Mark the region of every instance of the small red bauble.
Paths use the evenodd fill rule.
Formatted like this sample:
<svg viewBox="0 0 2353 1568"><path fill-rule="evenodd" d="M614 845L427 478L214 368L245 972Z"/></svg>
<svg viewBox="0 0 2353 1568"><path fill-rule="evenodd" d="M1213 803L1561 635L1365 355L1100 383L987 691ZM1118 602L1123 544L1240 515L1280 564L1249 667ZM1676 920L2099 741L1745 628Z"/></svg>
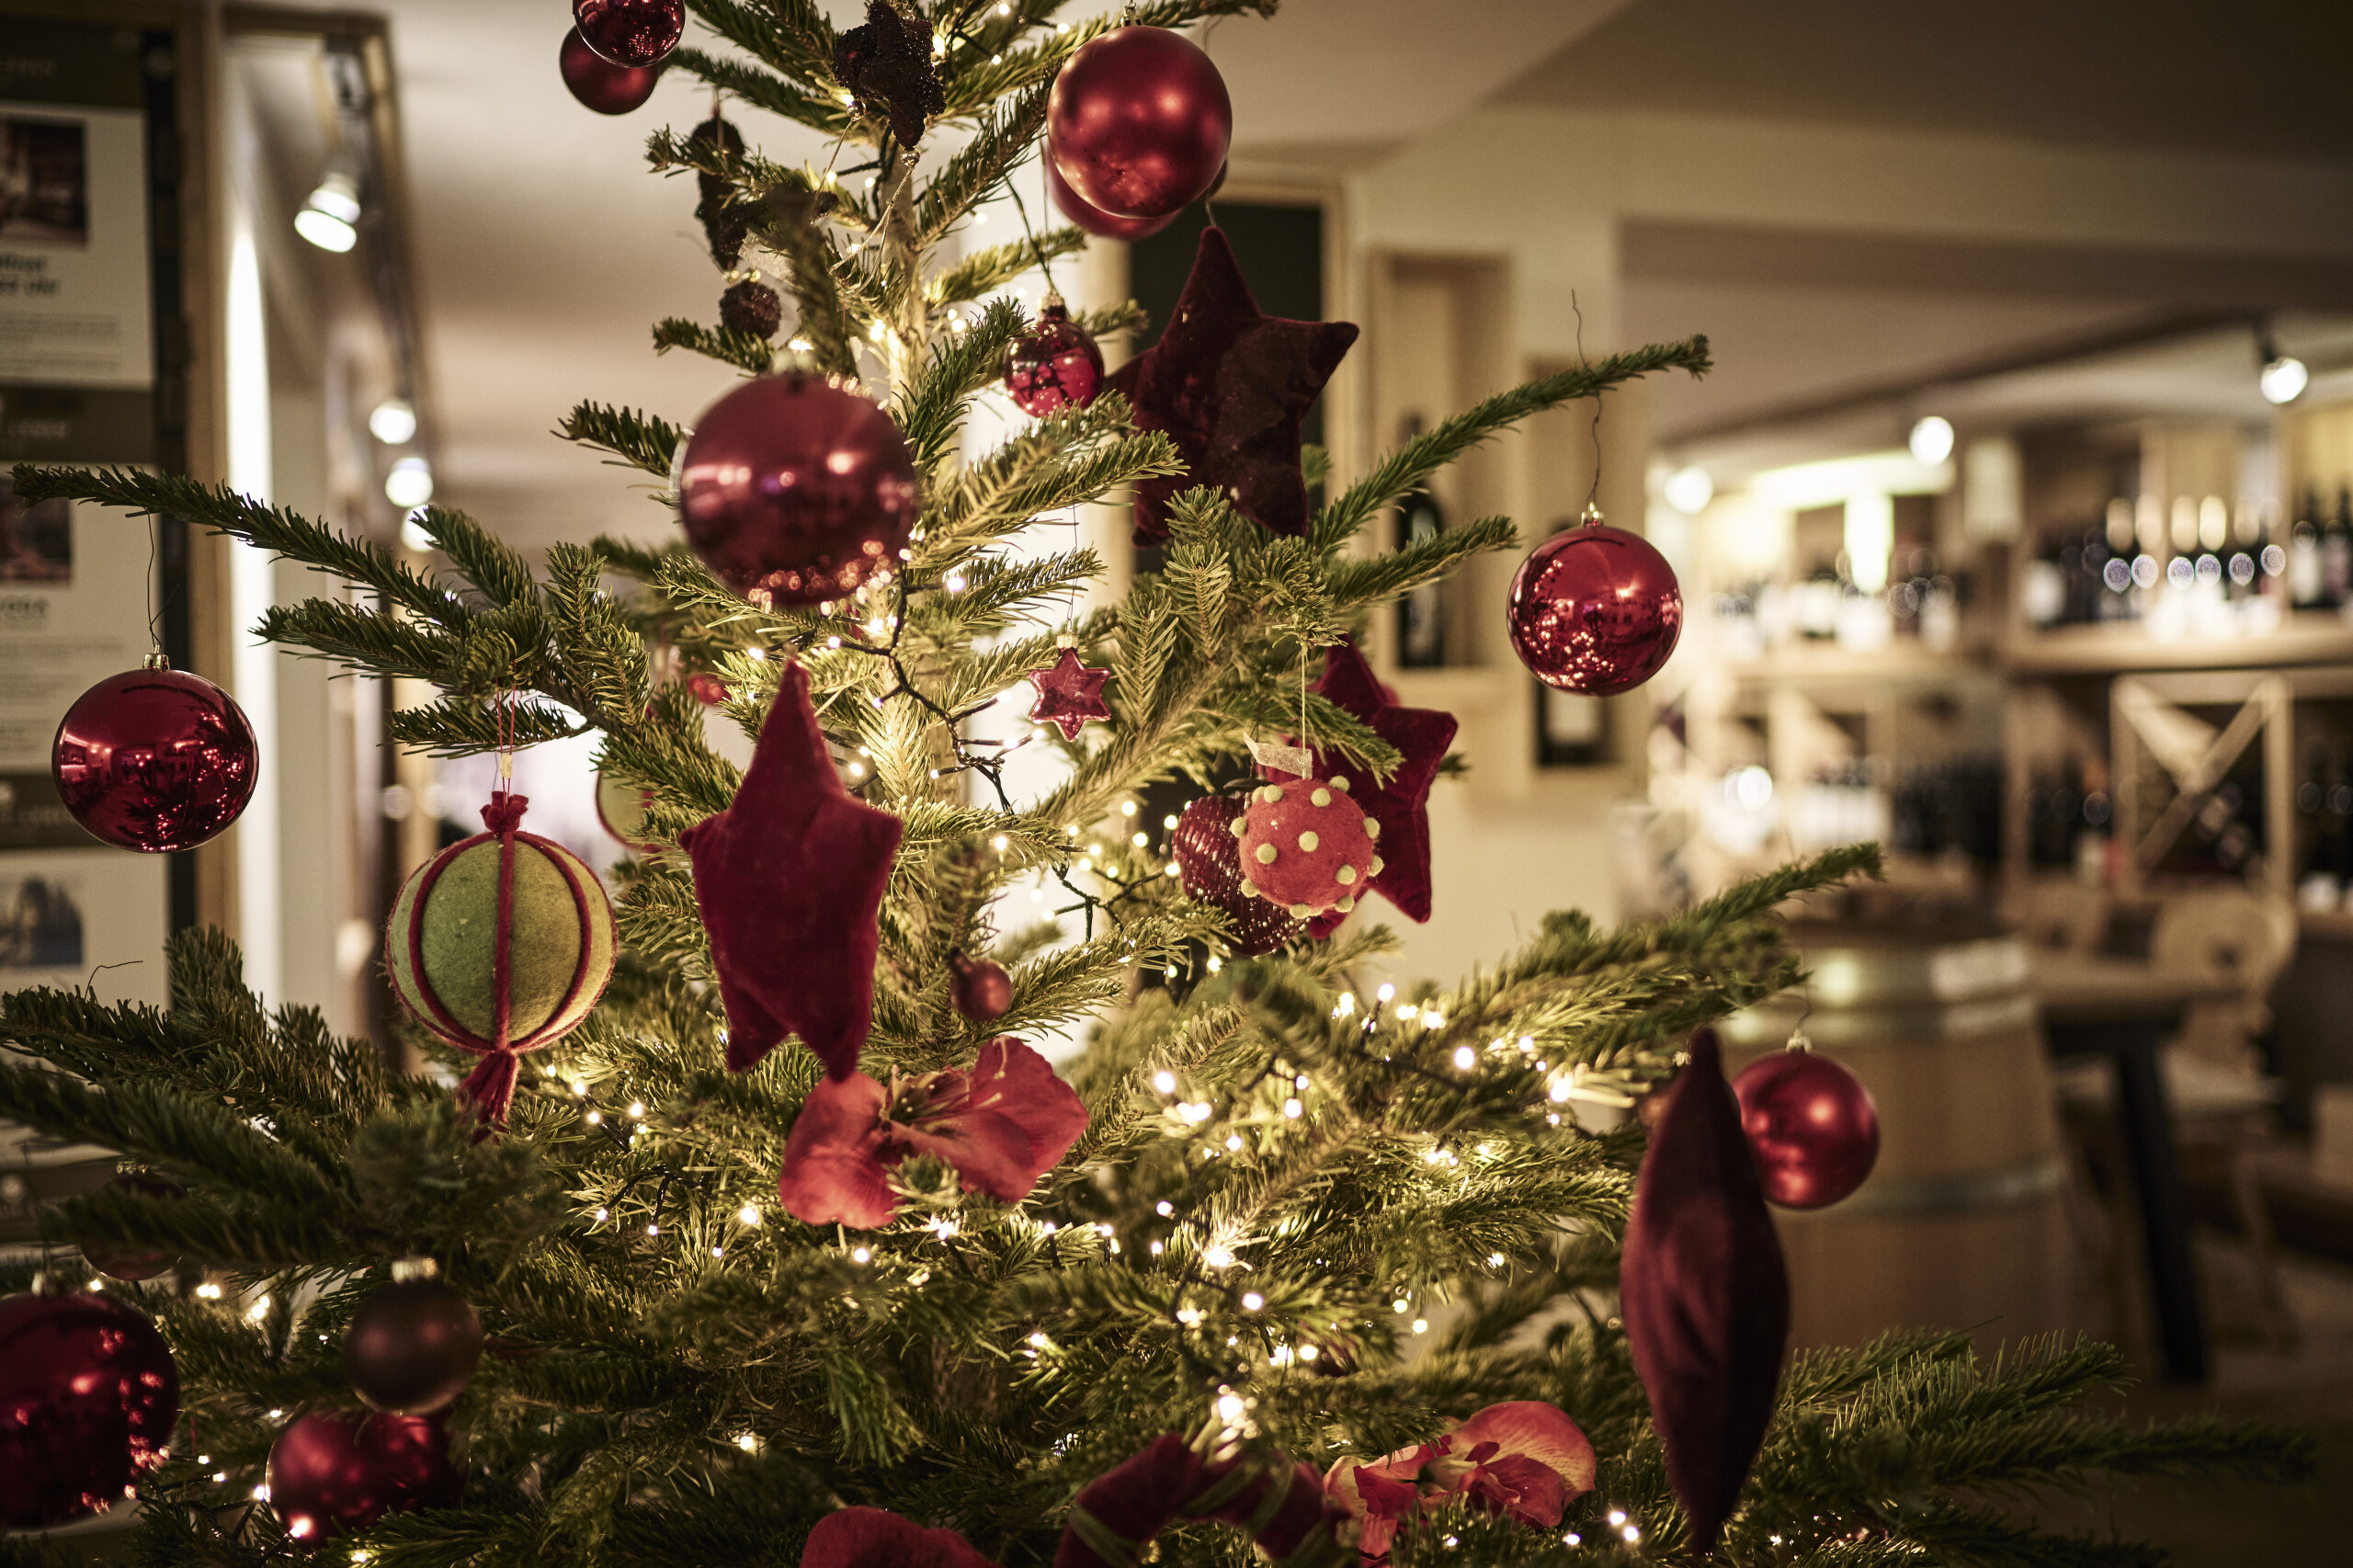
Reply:
<svg viewBox="0 0 2353 1568"><path fill-rule="evenodd" d="M705 707L717 707L724 704L729 699L729 689L714 673L698 671L688 675L686 683L690 693Z"/></svg>
<svg viewBox="0 0 2353 1568"><path fill-rule="evenodd" d="M0 1301L0 1526L14 1529L45 1529L105 1510L166 1455L178 1407L178 1379L165 1340L142 1314L108 1294L79 1291L62 1294L21 1294Z"/></svg>
<svg viewBox="0 0 2353 1568"><path fill-rule="evenodd" d="M1175 214L1211 187L1225 162L1233 127L1232 106L1223 80L1205 52L1176 32L1155 27L1130 25L1099 37L1081 47L1061 69L1050 97L1047 129L1047 155L1079 196L1096 208L1118 217L1155 218Z"/></svg>
<svg viewBox="0 0 2353 1568"><path fill-rule="evenodd" d="M576 27L568 31L558 51L560 76L577 101L598 113L614 116L631 112L648 101L661 73L652 66L633 67L613 64L591 48Z"/></svg>
<svg viewBox="0 0 2353 1568"><path fill-rule="evenodd" d="M636 68L651 66L665 58L679 42L685 20L684 0L574 0L573 11L578 33L596 53L615 65Z"/></svg>
<svg viewBox="0 0 2353 1568"><path fill-rule="evenodd" d="M126 1283L149 1279L171 1267L176 1260L173 1253L138 1249L125 1244L89 1243L81 1245L84 1257L96 1271ZM106 1187L156 1199L176 1199L186 1197L185 1189L165 1178L142 1174L123 1174L111 1178Z"/></svg>
<svg viewBox="0 0 2353 1568"><path fill-rule="evenodd" d="M257 776L258 754L255 733L238 704L218 686L192 674L172 670L157 656L149 667L108 677L79 697L61 722L52 744L52 774L64 805L83 826L97 836L118 846L153 853L188 849L211 839L237 819L251 797Z"/></svg>
<svg viewBox="0 0 2353 1568"><path fill-rule="evenodd" d="M1761 1057L1740 1073L1732 1085L1740 1105L1743 1130L1751 1147L1767 1199L1782 1208L1818 1210L1853 1194L1871 1172L1879 1151L1880 1131L1875 1107L1867 1089L1846 1066L1809 1050L1793 1049Z"/></svg>
<svg viewBox="0 0 2353 1568"><path fill-rule="evenodd" d="M1279 949L1302 930L1302 921L1256 894L1243 877L1239 839L1233 827L1245 815L1246 800L1232 796L1209 796L1194 801L1185 808L1172 835L1171 848L1183 894L1226 915L1233 934L1228 945L1237 956L1258 956Z"/></svg>
<svg viewBox="0 0 2353 1568"><path fill-rule="evenodd" d="M1641 685L1662 668L1677 642L1684 609L1676 575L1665 558L1643 537L1593 520L1563 531L1537 546L1520 565L1510 585L1506 617L1511 642L1521 662L1546 685L1587 695L1609 697Z"/></svg>
<svg viewBox="0 0 2353 1568"><path fill-rule="evenodd" d="M338 1408L308 1412L287 1426L271 1449L266 1471L270 1501L290 1536L300 1542L314 1542L369 1526L388 1512L455 1504L459 1479L449 1459L447 1432L437 1420Z"/></svg>
<svg viewBox="0 0 2353 1568"><path fill-rule="evenodd" d="M1083 231L1097 237L1120 241L1134 241L1157 233L1173 223L1177 214L1174 212L1156 218L1128 218L1106 212L1087 202L1072 188L1050 157L1043 162L1049 188L1053 203L1071 222Z"/></svg>
<svg viewBox="0 0 2353 1568"><path fill-rule="evenodd" d="M421 1415L444 1408L458 1398L479 1363L484 1337L475 1311L460 1292L434 1279L412 1279L392 1283L368 1299L347 1325L343 1349L345 1370L356 1392L373 1408L400 1415Z"/></svg>
<svg viewBox="0 0 2353 1568"><path fill-rule="evenodd" d="M680 510L688 542L714 576L759 608L813 605L839 598L896 568L918 513L918 483L912 456L899 430L872 399L824 378L796 372L746 381L706 410L687 444L680 463Z"/></svg>
<svg viewBox="0 0 2353 1568"><path fill-rule="evenodd" d="M1084 407L1097 396L1104 375L1103 355L1093 338L1071 319L1062 299L1051 296L1042 303L1035 330L1016 339L1011 347L1006 383L1009 395L1026 413L1041 417L1066 408Z"/></svg>
<svg viewBox="0 0 2353 1568"><path fill-rule="evenodd" d="M1262 897L1302 918L1332 910L1347 913L1384 864L1372 846L1379 825L1349 796L1347 780L1336 778L1327 783L1306 778L1262 786L1253 791L1243 817L1232 829L1240 841L1242 872L1247 883Z"/></svg>
<svg viewBox="0 0 2353 1568"><path fill-rule="evenodd" d="M958 1011L967 1017L981 1022L993 1021L1008 1011L1014 999L1010 973L1000 964L988 959L972 960L960 951L951 951L949 960L951 974L951 999Z"/></svg>

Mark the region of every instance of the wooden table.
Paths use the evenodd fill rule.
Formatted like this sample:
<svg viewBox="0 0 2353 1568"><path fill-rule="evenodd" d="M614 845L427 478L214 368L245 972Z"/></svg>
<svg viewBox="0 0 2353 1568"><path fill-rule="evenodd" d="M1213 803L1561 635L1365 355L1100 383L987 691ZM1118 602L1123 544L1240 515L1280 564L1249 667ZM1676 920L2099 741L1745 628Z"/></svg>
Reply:
<svg viewBox="0 0 2353 1568"><path fill-rule="evenodd" d="M2106 1055L2116 1075L2116 1114L2123 1134L2141 1217L2153 1303L2166 1374L2175 1381L2200 1381L2209 1374L2209 1343L2191 1248L2189 1215L2159 1060L2161 1046L2177 1028L2188 1004L2236 995L2230 983L2209 976L2163 971L2142 961L2044 952L2031 955L2030 982L2052 1055Z"/></svg>

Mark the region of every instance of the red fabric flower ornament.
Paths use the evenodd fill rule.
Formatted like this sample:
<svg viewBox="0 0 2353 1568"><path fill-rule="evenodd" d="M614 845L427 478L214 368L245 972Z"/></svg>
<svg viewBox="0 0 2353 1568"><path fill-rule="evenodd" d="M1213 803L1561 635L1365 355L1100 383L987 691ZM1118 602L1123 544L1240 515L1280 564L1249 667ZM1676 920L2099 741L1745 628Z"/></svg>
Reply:
<svg viewBox="0 0 2353 1568"><path fill-rule="evenodd" d="M824 1516L811 1530L800 1568L995 1568L991 1562L953 1530L926 1528L883 1509L853 1506Z"/></svg>
<svg viewBox="0 0 2353 1568"><path fill-rule="evenodd" d="M778 1190L787 1210L808 1224L839 1222L863 1229L879 1228L892 1220L897 1204L886 1174L912 1154L934 1154L958 1170L965 1191L983 1191L1005 1202L1020 1201L1071 1147L1088 1122L1086 1108L1041 1056L1016 1038L1001 1037L983 1045L972 1067L892 1078L889 1088L862 1073L820 1082L808 1096L790 1133Z"/></svg>
<svg viewBox="0 0 2353 1568"><path fill-rule="evenodd" d="M1433 1442L1398 1450L1378 1460L1340 1460L1324 1480L1327 1494L1360 1523L1358 1548L1363 1564L1385 1563L1396 1531L1415 1513L1430 1511L1456 1498L1531 1527L1556 1528L1569 1501L1592 1488L1596 1471L1595 1453L1586 1437L1561 1409L1544 1401L1517 1401L1488 1406Z"/></svg>

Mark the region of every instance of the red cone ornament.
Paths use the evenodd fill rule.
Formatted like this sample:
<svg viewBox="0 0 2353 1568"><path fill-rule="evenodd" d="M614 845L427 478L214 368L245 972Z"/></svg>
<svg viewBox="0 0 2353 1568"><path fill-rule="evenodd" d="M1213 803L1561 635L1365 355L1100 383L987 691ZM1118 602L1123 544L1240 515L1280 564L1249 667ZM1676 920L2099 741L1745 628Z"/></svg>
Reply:
<svg viewBox="0 0 2353 1568"><path fill-rule="evenodd" d="M1604 524L1592 513L1586 521L1557 534L1537 546L1520 565L1510 586L1506 616L1511 642L1521 662L1540 679L1557 688L1594 696L1613 696L1643 684L1663 666L1677 643L1684 608L1676 575L1665 558L1644 538Z"/></svg>
<svg viewBox="0 0 2353 1568"><path fill-rule="evenodd" d="M387 1513L456 1503L460 1480L449 1461L448 1434L437 1420L337 1408L308 1412L290 1424L272 1447L266 1471L270 1500L290 1536L301 1542L313 1542L368 1527Z"/></svg>
<svg viewBox="0 0 2353 1568"><path fill-rule="evenodd" d="M1178 214L1174 212L1156 218L1128 218L1106 212L1087 202L1072 188L1050 157L1043 162L1051 197L1064 217L1083 231L1097 237L1120 241L1132 241L1147 237L1168 227Z"/></svg>
<svg viewBox="0 0 2353 1568"><path fill-rule="evenodd" d="M1187 897L1225 914L1232 935L1227 943L1236 956L1259 956L1281 949L1299 933L1303 923L1286 910L1253 893L1242 874L1240 839L1232 829L1245 818L1246 797L1208 796L1190 802L1183 811L1172 836L1172 856L1178 869L1179 887Z"/></svg>
<svg viewBox="0 0 2353 1568"><path fill-rule="evenodd" d="M1809 1049L1790 1049L1757 1059L1737 1075L1733 1085L1740 1105L1742 1119L1768 1201L1791 1210L1819 1209L1842 1200L1862 1185L1875 1165L1881 1135L1875 1106L1867 1089L1848 1068Z"/></svg>
<svg viewBox="0 0 2353 1568"><path fill-rule="evenodd" d="M1176 32L1148 26L1129 26L1098 37L1079 49L1063 66L1051 93L1047 128L1047 155L1078 194L1094 207L1120 217L1156 218L1174 214L1207 192L1223 167L1232 137L1233 113L1224 82L1206 54Z"/></svg>
<svg viewBox="0 0 2353 1568"><path fill-rule="evenodd" d="M1084 407L1097 397L1105 375L1101 351L1092 337L1069 318L1066 306L1059 296L1049 296L1041 306L1035 330L1015 340L1011 347L1006 383L1010 397L1026 412L1040 418L1066 408Z"/></svg>
<svg viewBox="0 0 2353 1568"><path fill-rule="evenodd" d="M0 1528L42 1530L108 1509L166 1455L178 1407L178 1381L168 1348L147 1317L108 1293L78 1291L56 1294L21 1294L0 1301Z"/></svg>
<svg viewBox="0 0 2353 1568"><path fill-rule="evenodd" d="M559 72L563 82L578 102L600 114L620 115L632 111L646 103L659 78L659 70L651 66L632 67L615 64L591 49L576 27L568 31L559 50Z"/></svg>
<svg viewBox="0 0 2353 1568"><path fill-rule="evenodd" d="M960 950L949 953L951 999L959 1013L975 1021L989 1022L1002 1017L1012 1006L1013 994L1010 974L1002 965L991 960L969 958Z"/></svg>
<svg viewBox="0 0 2353 1568"><path fill-rule="evenodd" d="M249 801L257 777L258 753L255 734L242 710L222 688L193 674L172 670L158 654L145 667L109 677L88 689L65 713L52 743L52 774L63 801L77 822L100 839L124 848L156 853L191 848L212 838L236 820Z"/></svg>
<svg viewBox="0 0 2353 1568"><path fill-rule="evenodd" d="M680 467L680 512L688 541L713 576L762 608L833 601L896 569L918 512L918 485L912 456L897 427L872 400L829 379L796 372L747 381L706 410L686 446Z"/></svg>
<svg viewBox="0 0 2353 1568"><path fill-rule="evenodd" d="M449 1405L462 1392L479 1362L484 1337L475 1311L460 1293L435 1279L412 1279L392 1283L369 1298L347 1325L343 1350L345 1369L356 1392L374 1409L403 1415L424 1415Z"/></svg>
<svg viewBox="0 0 2353 1568"><path fill-rule="evenodd" d="M574 0L573 11L578 33L595 52L616 66L648 67L664 59L679 42L685 19L684 0Z"/></svg>
<svg viewBox="0 0 2353 1568"><path fill-rule="evenodd" d="M1740 1108L1722 1074L1720 1046L1713 1029L1701 1028L1691 1039L1689 1062L1667 1092L1641 1170L1621 1256L1621 1308L1629 1346L1665 1450L1667 1476L1690 1521L1692 1546L1702 1552L1711 1550L1733 1507L1769 1422L1789 1326L1789 1294L1784 1262L1741 1123Z"/></svg>

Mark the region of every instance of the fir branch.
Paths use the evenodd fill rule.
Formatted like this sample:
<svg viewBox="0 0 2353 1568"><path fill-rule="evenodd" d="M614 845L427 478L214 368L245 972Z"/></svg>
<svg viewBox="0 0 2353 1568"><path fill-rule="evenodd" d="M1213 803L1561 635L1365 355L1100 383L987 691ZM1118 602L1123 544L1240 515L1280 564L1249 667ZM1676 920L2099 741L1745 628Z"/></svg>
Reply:
<svg viewBox="0 0 2353 1568"><path fill-rule="evenodd" d="M751 375L766 374L771 367L775 351L767 341L747 331L707 327L681 317L666 317L655 324L651 335L657 353L665 353L674 348L685 348L736 368Z"/></svg>
<svg viewBox="0 0 2353 1568"><path fill-rule="evenodd" d="M935 275L926 285L926 298L933 305L946 307L983 298L1038 267L1040 253L1050 262L1083 250L1086 236L1074 227L1063 226L1039 233L1034 244L1027 238L985 247L974 252Z"/></svg>
<svg viewBox="0 0 2353 1568"><path fill-rule="evenodd" d="M628 464L667 481L679 446L688 433L682 426L636 410L583 401L567 415L554 432L563 440L605 449Z"/></svg>

